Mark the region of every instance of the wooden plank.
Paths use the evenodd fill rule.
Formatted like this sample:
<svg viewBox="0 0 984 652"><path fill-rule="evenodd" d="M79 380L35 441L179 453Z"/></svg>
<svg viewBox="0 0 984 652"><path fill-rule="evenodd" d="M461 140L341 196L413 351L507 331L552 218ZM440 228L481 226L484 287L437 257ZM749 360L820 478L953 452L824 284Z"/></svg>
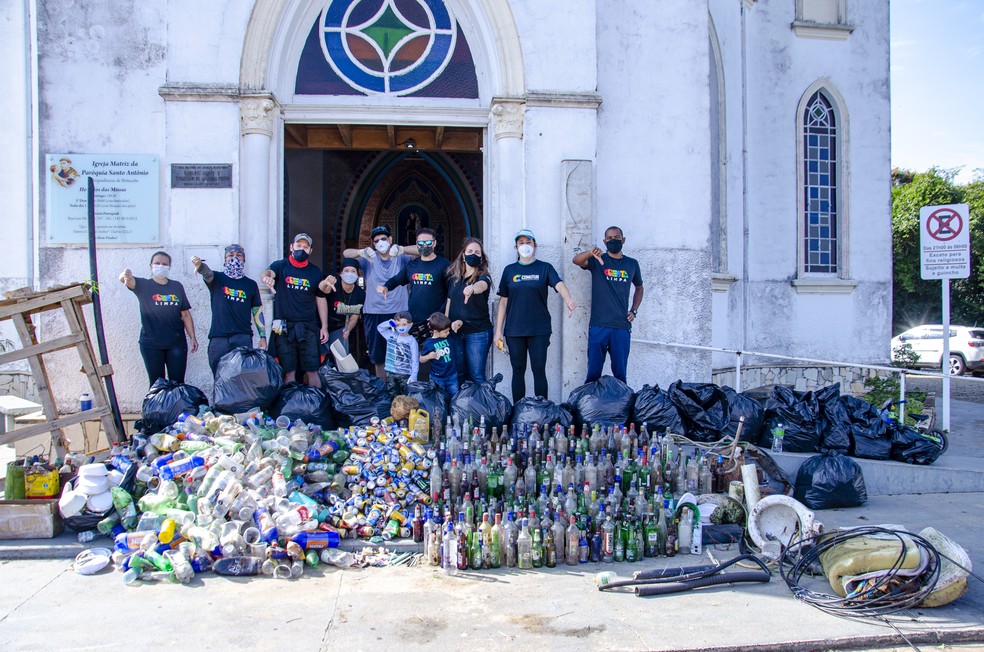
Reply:
<svg viewBox="0 0 984 652"><path fill-rule="evenodd" d="M284 126L285 131L296 143L302 147L307 147L307 127L304 125L287 123Z"/></svg>
<svg viewBox="0 0 984 652"><path fill-rule="evenodd" d="M453 130L449 129L445 130L441 150L443 151L466 152L481 152L482 140L481 132L474 130Z"/></svg>
<svg viewBox="0 0 984 652"><path fill-rule="evenodd" d="M62 303L66 319L72 332L79 332L84 336L83 341L78 344L76 348L92 392L94 407L109 406L109 402L102 379L98 376L95 355L88 337L88 332L82 308L77 302L70 300ZM121 438L115 421L111 416L102 418L103 427L110 441L119 442Z"/></svg>
<svg viewBox="0 0 984 652"><path fill-rule="evenodd" d="M390 149L389 140L385 130L378 127L364 126L352 126L352 149Z"/></svg>
<svg viewBox="0 0 984 652"><path fill-rule="evenodd" d="M352 148L352 132L351 125L339 124L337 126L339 134L346 148Z"/></svg>
<svg viewBox="0 0 984 652"><path fill-rule="evenodd" d="M58 418L57 408L50 390L50 383L42 357L34 356L27 359L33 376L43 410L50 423ZM10 316L21 339L24 348L37 344L33 329L33 324L29 327L23 314L18 313ZM63 443L64 435L59 426L40 430L39 433L52 432L56 451L63 455L64 451ZM53 433L57 430L57 436Z"/></svg>
<svg viewBox="0 0 984 652"><path fill-rule="evenodd" d="M388 144L391 149L396 147L397 143L396 134L396 128L392 125L387 125L386 128L387 140Z"/></svg>
<svg viewBox="0 0 984 652"><path fill-rule="evenodd" d="M435 133L435 137L434 148L440 150L443 146L443 141L445 129L443 126L437 126Z"/></svg>
<svg viewBox="0 0 984 652"><path fill-rule="evenodd" d="M0 435L0 445L6 444L37 435L49 433L56 430L61 431L62 428L87 421L97 420L111 414L110 406L103 406L74 414L65 416L19 429Z"/></svg>
<svg viewBox="0 0 984 652"><path fill-rule="evenodd" d="M0 320L9 318L16 314L30 313L42 309L49 310L54 308L63 300L86 296L87 292L82 284L42 294L31 298L0 301Z"/></svg>
<svg viewBox="0 0 984 652"><path fill-rule="evenodd" d="M99 365L96 370L96 373L101 377L111 376L114 372L111 364L107 364L103 365Z"/></svg>
<svg viewBox="0 0 984 652"><path fill-rule="evenodd" d="M9 363L35 356L41 355L75 346L85 337L80 333L76 333L6 353L0 355L0 365Z"/></svg>
<svg viewBox="0 0 984 652"><path fill-rule="evenodd" d="M337 129L329 126L318 126L316 127L309 127L307 135L307 144L309 148L326 149L345 149L352 146L345 143ZM351 130L348 137L351 139Z"/></svg>

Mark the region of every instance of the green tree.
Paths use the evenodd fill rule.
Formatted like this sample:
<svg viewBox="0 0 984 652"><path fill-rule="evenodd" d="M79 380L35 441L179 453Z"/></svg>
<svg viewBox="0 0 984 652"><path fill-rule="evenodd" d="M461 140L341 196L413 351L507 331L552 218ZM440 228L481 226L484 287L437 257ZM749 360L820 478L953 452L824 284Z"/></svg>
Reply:
<svg viewBox="0 0 984 652"><path fill-rule="evenodd" d="M951 323L972 325L984 324L984 279L981 274L972 272L984 258L984 175L980 169L971 184L961 186L953 182L958 170L932 168L923 173L894 169L892 173L893 186L892 191L893 253L894 268L893 299L893 329L896 334L915 325L940 322L942 306L940 281L922 281L920 273L920 209L924 206L968 202L970 209L971 249L972 274L969 279L951 281Z"/></svg>

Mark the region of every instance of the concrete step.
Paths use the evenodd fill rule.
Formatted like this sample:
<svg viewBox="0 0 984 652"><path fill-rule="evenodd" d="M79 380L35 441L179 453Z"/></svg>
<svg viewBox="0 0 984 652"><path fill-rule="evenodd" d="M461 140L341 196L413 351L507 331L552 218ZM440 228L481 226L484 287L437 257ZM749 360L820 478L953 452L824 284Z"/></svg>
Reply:
<svg viewBox="0 0 984 652"><path fill-rule="evenodd" d="M916 494L984 492L984 460L962 456L950 449L932 465L913 465L892 461L882 461L857 458L852 458L862 469L868 496ZM799 453L771 453L774 459L789 476L793 484L801 464L814 455Z"/></svg>

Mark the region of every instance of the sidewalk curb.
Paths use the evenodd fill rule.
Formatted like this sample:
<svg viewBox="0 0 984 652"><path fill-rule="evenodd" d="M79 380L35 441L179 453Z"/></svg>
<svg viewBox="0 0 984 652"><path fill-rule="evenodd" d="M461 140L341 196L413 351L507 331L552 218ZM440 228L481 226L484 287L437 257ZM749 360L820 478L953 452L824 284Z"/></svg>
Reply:
<svg viewBox="0 0 984 652"><path fill-rule="evenodd" d="M703 652L773 652L780 647L785 652L810 652L816 650L851 650L885 648L897 646L906 647L913 645L937 645L984 642L984 628L958 630L929 630L880 635L862 636L828 639L816 639L791 642L780 642L746 645L707 647L702 648ZM693 648L678 648L662 652L684 652Z"/></svg>

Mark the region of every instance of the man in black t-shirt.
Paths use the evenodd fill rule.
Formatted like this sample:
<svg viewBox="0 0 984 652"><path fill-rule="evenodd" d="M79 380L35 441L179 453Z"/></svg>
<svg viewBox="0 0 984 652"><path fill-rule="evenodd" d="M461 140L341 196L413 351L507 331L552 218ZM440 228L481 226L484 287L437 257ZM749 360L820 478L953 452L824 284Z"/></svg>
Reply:
<svg viewBox="0 0 984 652"><path fill-rule="evenodd" d="M223 272L215 272L197 256L190 259L197 273L201 275L210 293L212 320L209 333L208 360L214 378L218 363L222 356L237 347L252 347L252 328L255 323L259 338L258 348L265 349L267 344L264 319L258 285L254 280L245 277L245 252L243 247L235 243L225 248Z"/></svg>
<svg viewBox="0 0 984 652"><path fill-rule="evenodd" d="M272 327L271 351L278 359L284 371L285 382L295 381L297 371L306 372L308 386L321 387L317 372L320 362L320 344L328 343L327 306L326 299L319 286L323 276L321 270L308 261L314 240L304 232L295 236L289 257L274 262L261 274L261 280L274 293L274 320Z"/></svg>
<svg viewBox="0 0 984 652"><path fill-rule="evenodd" d="M574 264L592 273L592 301L588 345L588 359L586 383L592 382L601 377L606 354L610 355L613 376L626 383L627 360L629 355L631 324L634 320L643 297L643 284L639 264L635 259L622 255L622 248L626 240L620 227L612 226L605 230L604 241L607 253L596 247L576 255L573 259ZM632 307L626 310L629 303L629 283L636 287L632 295Z"/></svg>
<svg viewBox="0 0 984 652"><path fill-rule="evenodd" d="M375 290L385 295L400 286L407 285L409 290L408 309L413 318L414 325L411 333L417 337L419 343L430 333L426 321L435 312L443 312L448 298L446 273L450 263L447 259L436 254L436 232L425 226L416 232L416 242L419 258L412 259L396 274Z"/></svg>

